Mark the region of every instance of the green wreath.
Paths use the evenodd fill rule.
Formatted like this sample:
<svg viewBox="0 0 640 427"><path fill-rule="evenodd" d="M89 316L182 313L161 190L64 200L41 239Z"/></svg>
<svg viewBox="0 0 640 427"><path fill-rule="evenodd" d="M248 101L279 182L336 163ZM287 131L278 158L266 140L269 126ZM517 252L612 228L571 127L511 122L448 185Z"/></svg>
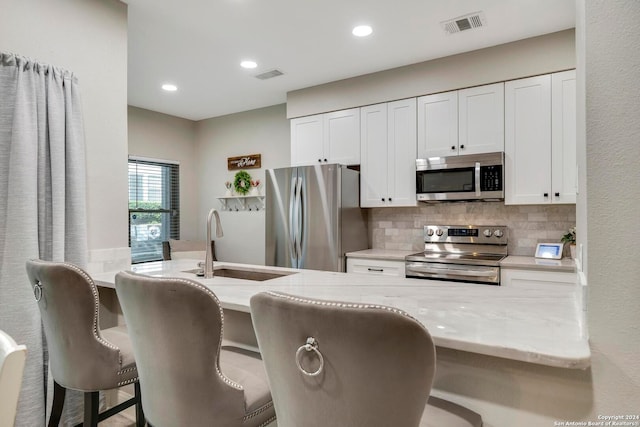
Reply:
<svg viewBox="0 0 640 427"><path fill-rule="evenodd" d="M237 193L241 195L245 195L249 192L251 184L251 178L250 174L245 171L240 171L235 174L234 183L234 188Z"/></svg>

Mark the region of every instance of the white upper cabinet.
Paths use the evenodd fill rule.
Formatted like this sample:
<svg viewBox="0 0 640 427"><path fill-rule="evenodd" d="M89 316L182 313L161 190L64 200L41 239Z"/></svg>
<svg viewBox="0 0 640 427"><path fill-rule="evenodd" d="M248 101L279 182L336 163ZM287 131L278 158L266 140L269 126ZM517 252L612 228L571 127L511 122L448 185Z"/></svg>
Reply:
<svg viewBox="0 0 640 427"><path fill-rule="evenodd" d="M418 148L417 154L419 158L440 157L454 155L458 155L458 95L457 91L446 92L419 97L417 100Z"/></svg>
<svg viewBox="0 0 640 427"><path fill-rule="evenodd" d="M298 118L291 120L291 166L308 165L323 163L338 163L348 165L355 165L360 163L360 119L359 108L352 109Z"/></svg>
<svg viewBox="0 0 640 427"><path fill-rule="evenodd" d="M388 148L387 139L388 128L387 109L387 103L361 107L361 160L360 193L362 207L372 207L385 206L388 190L388 165L387 152Z"/></svg>
<svg viewBox="0 0 640 427"><path fill-rule="evenodd" d="M291 121L291 166L317 164L318 160L324 157L323 137L324 129L323 114L293 119Z"/></svg>
<svg viewBox="0 0 640 427"><path fill-rule="evenodd" d="M498 83L420 97L418 99L418 158L439 157L504 151L504 83Z"/></svg>
<svg viewBox="0 0 640 427"><path fill-rule="evenodd" d="M535 204L546 203L550 200L549 196L551 184L551 79L549 75L535 77L506 82L505 99L505 204Z"/></svg>
<svg viewBox="0 0 640 427"><path fill-rule="evenodd" d="M363 107L361 109L361 207L416 206L415 178L416 140L416 98L409 99Z"/></svg>
<svg viewBox="0 0 640 427"><path fill-rule="evenodd" d="M552 74L552 188L553 196L552 201L556 203L576 203L577 185L576 124L576 75L575 70Z"/></svg>
<svg viewBox="0 0 640 427"><path fill-rule="evenodd" d="M505 88L505 204L526 204L575 203L576 152L575 147L575 71L570 72L539 76L507 82Z"/></svg>
<svg viewBox="0 0 640 427"><path fill-rule="evenodd" d="M459 144L459 154L472 154L504 151L504 83L499 83L458 90Z"/></svg>

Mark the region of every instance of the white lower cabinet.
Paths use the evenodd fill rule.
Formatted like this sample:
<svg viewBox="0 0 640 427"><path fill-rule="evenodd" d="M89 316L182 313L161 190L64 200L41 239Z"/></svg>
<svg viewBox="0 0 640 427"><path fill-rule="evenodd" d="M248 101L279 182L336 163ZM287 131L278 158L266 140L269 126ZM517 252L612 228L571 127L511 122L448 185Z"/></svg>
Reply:
<svg viewBox="0 0 640 427"><path fill-rule="evenodd" d="M382 276L388 276L405 277L405 265L404 261L397 261L373 259L367 259L347 257L347 273L357 273Z"/></svg>
<svg viewBox="0 0 640 427"><path fill-rule="evenodd" d="M577 281L577 274L574 272L561 272L537 270L501 268L501 285L507 287L532 289L532 288L552 291L564 288L576 287Z"/></svg>

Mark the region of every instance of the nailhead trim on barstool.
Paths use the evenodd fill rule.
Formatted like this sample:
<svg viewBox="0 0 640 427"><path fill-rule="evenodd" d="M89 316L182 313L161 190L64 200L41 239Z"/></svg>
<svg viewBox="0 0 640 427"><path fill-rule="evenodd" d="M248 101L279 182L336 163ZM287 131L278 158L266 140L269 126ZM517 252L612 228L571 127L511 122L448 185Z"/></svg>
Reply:
<svg viewBox="0 0 640 427"><path fill-rule="evenodd" d="M224 316L222 307L220 302L216 295L208 288L196 282L185 279L173 277L167 277L165 278L153 278L153 280L176 282L182 283L189 286L194 287L203 291L214 299L218 307L221 320L221 329L220 340L218 343L218 354L220 353L222 346L222 339L224 331ZM219 364L219 356L216 360L216 372L220 379L230 386L240 390L244 390L243 386L235 382L228 378L221 372ZM139 275L135 275L129 272L122 272L132 277L141 276L147 278L149 276Z"/></svg>
<svg viewBox="0 0 640 427"><path fill-rule="evenodd" d="M372 304L353 303L333 301L321 300L304 298L272 291L266 291L265 293L275 297L312 305L329 306L333 307L357 309L374 309L387 311L402 315L412 320L426 330L426 327L414 317L402 310L392 307L382 305Z"/></svg>

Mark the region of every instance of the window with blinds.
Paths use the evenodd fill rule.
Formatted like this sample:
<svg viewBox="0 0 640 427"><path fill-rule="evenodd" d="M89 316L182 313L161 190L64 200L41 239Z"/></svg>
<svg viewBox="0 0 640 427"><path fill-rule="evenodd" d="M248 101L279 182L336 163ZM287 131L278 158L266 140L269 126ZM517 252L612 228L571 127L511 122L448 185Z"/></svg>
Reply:
<svg viewBox="0 0 640 427"><path fill-rule="evenodd" d="M171 239L179 239L180 235L179 225L180 221L179 204L179 165L146 160L129 159L128 166L129 210L129 245L131 249L132 263L137 263L162 260L162 242Z"/></svg>

